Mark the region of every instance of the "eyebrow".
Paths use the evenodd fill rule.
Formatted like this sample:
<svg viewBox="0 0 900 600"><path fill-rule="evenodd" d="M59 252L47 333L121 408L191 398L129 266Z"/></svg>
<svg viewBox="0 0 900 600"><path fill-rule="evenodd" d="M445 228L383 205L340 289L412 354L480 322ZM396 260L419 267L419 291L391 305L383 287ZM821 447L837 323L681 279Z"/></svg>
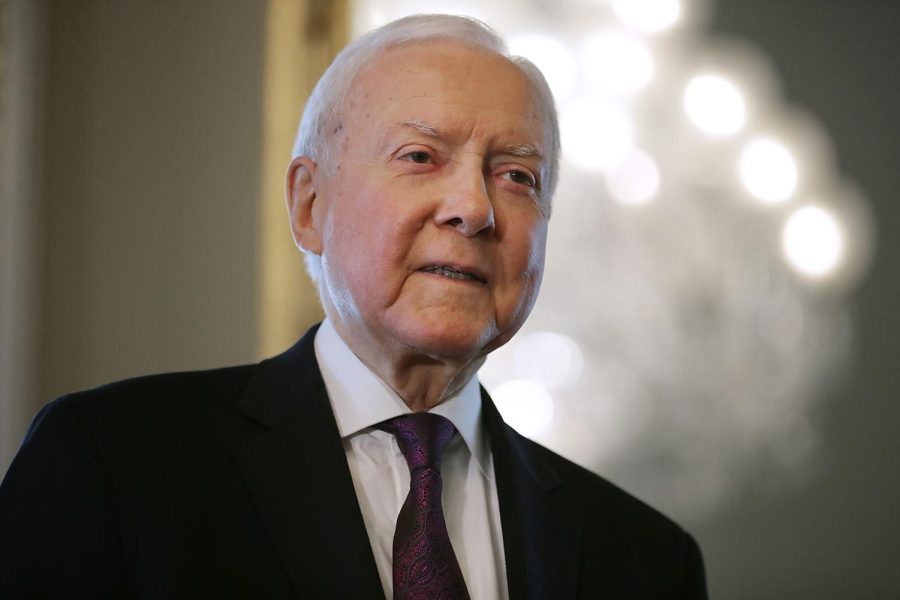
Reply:
<svg viewBox="0 0 900 600"><path fill-rule="evenodd" d="M426 136L442 140L449 138L448 132L430 125L418 119L409 119L401 122L400 125L411 127ZM535 145L525 143L505 146L502 153L522 158L535 158L543 160L544 156Z"/></svg>
<svg viewBox="0 0 900 600"><path fill-rule="evenodd" d="M401 122L400 125L411 127L423 134L430 137L441 139L446 139L449 134L445 131L429 125L422 121L417 119L409 119Z"/></svg>
<svg viewBox="0 0 900 600"><path fill-rule="evenodd" d="M534 158L543 159L544 157L538 149L537 147L531 144L517 144L504 147L504 152L513 156L525 158Z"/></svg>

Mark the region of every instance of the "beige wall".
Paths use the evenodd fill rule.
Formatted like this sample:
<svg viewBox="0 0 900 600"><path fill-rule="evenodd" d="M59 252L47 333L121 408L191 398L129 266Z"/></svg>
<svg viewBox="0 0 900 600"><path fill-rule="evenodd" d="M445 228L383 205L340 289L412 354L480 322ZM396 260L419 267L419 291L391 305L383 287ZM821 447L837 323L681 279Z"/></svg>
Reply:
<svg viewBox="0 0 900 600"><path fill-rule="evenodd" d="M37 97L28 106L45 127L33 126L21 136L39 148L25 182L35 190L31 198L19 194L2 205L27 211L35 233L17 245L31 265L2 295L7 309L11 287L33 290L32 297L5 311L14 323L33 322L30 331L3 331L4 371L15 370L0 404L5 424L0 433L0 470L2 474L31 416L45 402L63 393L149 372L203 368L252 361L294 340L317 315L298 253L293 248L284 214L280 180L289 159L290 140L309 80L322 70L310 67L301 46L294 42L289 55L304 74L285 86L266 85L273 72L266 57L280 50L266 41L273 36L269 12L279 13L282 39L302 39L322 29L333 30L322 17L334 18L328 3L305 0L274 0L270 3L241 0L41 0L5 0L19 6L42 5L45 10L28 14L35 31L25 41L37 48L29 82ZM264 282L290 282L274 292L261 293ZM33 357L23 359L17 349L33 343ZM331 51L318 37L319 63ZM277 120L263 116L281 106ZM273 141L273 127L288 130ZM280 62L282 74L292 63Z"/></svg>
<svg viewBox="0 0 900 600"><path fill-rule="evenodd" d="M251 360L255 355L254 290L254 228L259 172L264 4L244 1L164 2L94 0L85 2L52 1L49 13L46 153L42 180L46 235L40 396L45 400L69 390L150 371L192 368Z"/></svg>
<svg viewBox="0 0 900 600"><path fill-rule="evenodd" d="M44 16L42 1L0 0L0 277L0 472L4 471L7 463L17 448L22 433L36 403L37 364L42 244L42 216L37 168L40 156L41 111L37 109L41 95L42 77L38 75L38 65L43 64L42 24Z"/></svg>

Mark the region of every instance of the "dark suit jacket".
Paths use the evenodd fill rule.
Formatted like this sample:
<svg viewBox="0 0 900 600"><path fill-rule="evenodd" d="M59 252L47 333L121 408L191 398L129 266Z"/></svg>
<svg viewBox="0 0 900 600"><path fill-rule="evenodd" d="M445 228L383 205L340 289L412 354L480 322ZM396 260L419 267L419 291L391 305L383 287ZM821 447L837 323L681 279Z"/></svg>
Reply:
<svg viewBox="0 0 900 600"><path fill-rule="evenodd" d="M381 598L382 590L339 435L314 355L312 330L286 353L258 364L210 371L152 376L121 382L61 398L40 411L0 489L0 597L157 598ZM504 423L485 392L482 410L494 455L510 598L705 598L702 560L695 542L677 525L606 481L517 434Z"/></svg>

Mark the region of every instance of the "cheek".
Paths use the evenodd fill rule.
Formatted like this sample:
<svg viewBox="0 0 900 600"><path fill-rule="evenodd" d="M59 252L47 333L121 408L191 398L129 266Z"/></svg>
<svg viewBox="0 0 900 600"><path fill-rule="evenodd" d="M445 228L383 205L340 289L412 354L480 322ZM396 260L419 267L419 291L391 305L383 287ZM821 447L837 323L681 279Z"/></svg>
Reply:
<svg viewBox="0 0 900 600"><path fill-rule="evenodd" d="M521 272L526 283L532 287L539 287L544 268L546 248L547 224L545 218L524 229L522 237L518 242L523 249L520 255L521 265Z"/></svg>
<svg viewBox="0 0 900 600"><path fill-rule="evenodd" d="M360 277L366 272L365 253L360 251L365 242L359 237L365 232L346 210L331 210L323 239L324 247L322 258L323 280L333 304L345 320L358 313L357 298L366 296L363 290L365 283Z"/></svg>
<svg viewBox="0 0 900 600"><path fill-rule="evenodd" d="M399 219L390 217L385 210L355 211L350 206L350 210L334 214L333 225L329 232L323 264L335 300L364 312L366 306L374 308L387 304L398 292L397 288L405 272L410 236L398 223Z"/></svg>
<svg viewBox="0 0 900 600"><path fill-rule="evenodd" d="M542 219L541 223L537 224L532 233L531 240L531 249L528 263L529 272L533 272L537 279L537 284L540 285L540 280L542 276L544 268L546 250L547 232L547 221Z"/></svg>
<svg viewBox="0 0 900 600"><path fill-rule="evenodd" d="M513 310L513 320L525 319L530 311L535 301L540 287L544 269L547 231L546 220L525 229L520 240L516 240L516 245L520 248L520 252L508 254L515 257L514 264L510 264L510 271L515 277L515 284L511 286L510 292L514 297L509 301L516 306Z"/></svg>

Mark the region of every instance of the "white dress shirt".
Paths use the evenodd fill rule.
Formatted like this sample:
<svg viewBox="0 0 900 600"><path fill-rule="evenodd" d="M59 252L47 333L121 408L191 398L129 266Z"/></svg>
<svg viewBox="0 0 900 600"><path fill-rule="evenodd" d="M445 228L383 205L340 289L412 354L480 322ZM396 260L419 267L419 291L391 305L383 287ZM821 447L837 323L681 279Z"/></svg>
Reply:
<svg viewBox="0 0 900 600"><path fill-rule="evenodd" d="M376 423L412 412L395 392L354 355L327 318L317 332L314 345L317 359L343 442L356 493L386 598L392 598L392 543L397 516L408 493L410 477L406 462L392 434L373 428ZM505 600L508 596L502 534L492 457L486 432L481 422L481 398L477 379L473 376L458 394L430 410L449 419L458 431L446 449L441 470L443 485L442 502L450 538L471 598L481 600Z"/></svg>

